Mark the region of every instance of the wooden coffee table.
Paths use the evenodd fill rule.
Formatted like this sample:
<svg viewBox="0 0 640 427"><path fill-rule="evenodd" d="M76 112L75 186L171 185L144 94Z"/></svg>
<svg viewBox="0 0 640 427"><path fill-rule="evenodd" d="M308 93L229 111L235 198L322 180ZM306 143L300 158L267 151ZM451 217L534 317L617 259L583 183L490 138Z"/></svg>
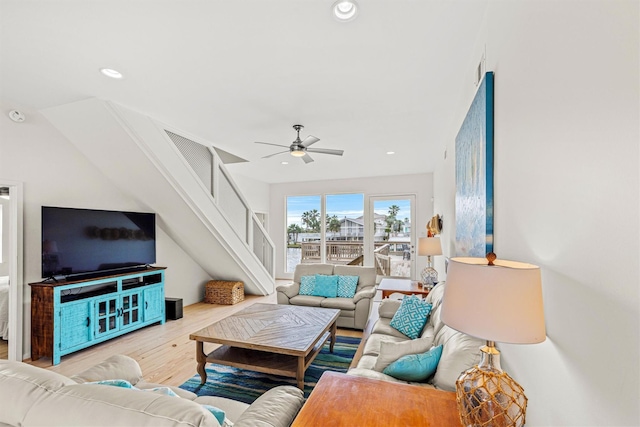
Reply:
<svg viewBox="0 0 640 427"><path fill-rule="evenodd" d="M201 377L201 384L205 384L207 377L205 366L207 362L272 374L296 378L298 387L304 391L304 373L320 351L325 342L330 338L330 351L333 352L337 328L336 320L339 316L340 310L314 307L268 304L255 304L228 317L210 325L190 335L190 339L196 341L197 370ZM204 352L204 342L224 344L207 355Z"/></svg>
<svg viewBox="0 0 640 427"><path fill-rule="evenodd" d="M365 378L327 371L322 376L294 421L291 427L306 427L325 426L342 427L365 426L410 426L439 427L462 427L457 408L456 393L412 385Z"/></svg>

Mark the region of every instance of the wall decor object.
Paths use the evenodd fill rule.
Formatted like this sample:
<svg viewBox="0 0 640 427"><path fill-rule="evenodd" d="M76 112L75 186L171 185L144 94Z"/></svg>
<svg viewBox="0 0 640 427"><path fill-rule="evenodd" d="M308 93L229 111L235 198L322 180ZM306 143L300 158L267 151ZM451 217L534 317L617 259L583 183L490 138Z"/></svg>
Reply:
<svg viewBox="0 0 640 427"><path fill-rule="evenodd" d="M457 256L467 256L482 257L493 250L493 170L494 104L494 72L486 72L455 140L456 172L455 222L456 226L455 251Z"/></svg>

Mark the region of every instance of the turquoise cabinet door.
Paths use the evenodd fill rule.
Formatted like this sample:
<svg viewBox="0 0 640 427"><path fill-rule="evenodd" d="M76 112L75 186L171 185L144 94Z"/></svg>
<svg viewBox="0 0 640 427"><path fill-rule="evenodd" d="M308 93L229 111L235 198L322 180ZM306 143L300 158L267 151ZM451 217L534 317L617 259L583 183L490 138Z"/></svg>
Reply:
<svg viewBox="0 0 640 427"><path fill-rule="evenodd" d="M121 313L120 311L121 328L125 329L136 326L143 322L143 314L142 291L138 290L125 293L120 296L121 300Z"/></svg>
<svg viewBox="0 0 640 427"><path fill-rule="evenodd" d="M144 315L144 322L146 322L161 320L164 324L164 285L157 285L155 286L150 286L144 289L144 304L145 308Z"/></svg>
<svg viewBox="0 0 640 427"><path fill-rule="evenodd" d="M59 347L61 351L75 347L86 343L92 339L91 328L91 306L89 301L80 301L80 302L61 304L60 309L59 335L60 339L59 343Z"/></svg>
<svg viewBox="0 0 640 427"><path fill-rule="evenodd" d="M117 332L119 328L120 307L118 306L119 296L114 295L108 297L96 298L94 301L94 316L95 322L94 329L96 338Z"/></svg>

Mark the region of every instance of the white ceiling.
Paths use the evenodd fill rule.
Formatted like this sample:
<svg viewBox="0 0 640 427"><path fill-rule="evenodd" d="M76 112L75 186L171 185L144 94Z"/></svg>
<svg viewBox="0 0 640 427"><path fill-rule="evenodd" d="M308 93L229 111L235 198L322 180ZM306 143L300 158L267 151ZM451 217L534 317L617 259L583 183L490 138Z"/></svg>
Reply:
<svg viewBox="0 0 640 427"><path fill-rule="evenodd" d="M460 125L452 117L464 84L472 84L474 67L480 58L470 57L486 6L486 0L359 0L361 12L355 21L340 24L329 14L333 0L107 0L0 0L0 100L13 108L40 109L92 97L114 101L202 139L250 162L228 166L234 172L270 183L430 172L442 155L451 129ZM345 149L344 157L314 154L315 163L305 164L287 154L261 159L280 148L252 143L258 141L289 145L296 137L292 124L303 123L302 139L310 134L321 138L314 148ZM126 76L121 80L108 79L97 71L103 67L115 68Z"/></svg>

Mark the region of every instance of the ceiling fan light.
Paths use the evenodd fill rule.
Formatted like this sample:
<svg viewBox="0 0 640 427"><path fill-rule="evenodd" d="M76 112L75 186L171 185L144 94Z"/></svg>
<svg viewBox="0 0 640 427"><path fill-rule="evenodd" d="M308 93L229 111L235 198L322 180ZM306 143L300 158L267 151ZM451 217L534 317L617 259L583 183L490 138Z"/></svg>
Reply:
<svg viewBox="0 0 640 427"><path fill-rule="evenodd" d="M297 157L304 157L306 154L306 152L302 150L296 149L298 150L291 150L290 153L292 156Z"/></svg>
<svg viewBox="0 0 640 427"><path fill-rule="evenodd" d="M338 0L333 4L332 9L335 18L342 22L347 22L352 20L356 17L359 7L355 0Z"/></svg>

